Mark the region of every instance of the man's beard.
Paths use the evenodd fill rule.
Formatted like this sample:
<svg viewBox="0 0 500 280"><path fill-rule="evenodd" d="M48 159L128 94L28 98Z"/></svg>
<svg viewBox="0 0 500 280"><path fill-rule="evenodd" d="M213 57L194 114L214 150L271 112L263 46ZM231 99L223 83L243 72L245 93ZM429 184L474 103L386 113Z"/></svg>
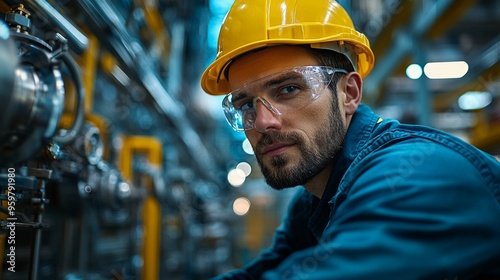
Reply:
<svg viewBox="0 0 500 280"><path fill-rule="evenodd" d="M267 184L273 188L279 190L305 184L312 178L334 161L336 156L341 148L346 131L338 106L335 96L326 123L323 128L318 129L314 134L312 146L308 147L300 135L293 132L288 133L274 132L265 133L257 144L257 152L262 146L277 142L283 142L292 143L297 146L302 157L298 164L291 166L287 166L289 160L286 154L271 157L270 163L271 167L265 166L261 156L256 153L256 157Z"/></svg>

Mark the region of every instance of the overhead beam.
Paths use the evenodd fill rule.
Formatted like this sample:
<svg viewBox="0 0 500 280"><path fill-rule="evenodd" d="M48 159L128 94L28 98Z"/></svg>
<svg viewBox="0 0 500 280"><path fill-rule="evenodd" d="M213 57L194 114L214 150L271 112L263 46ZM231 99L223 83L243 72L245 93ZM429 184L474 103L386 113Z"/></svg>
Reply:
<svg viewBox="0 0 500 280"><path fill-rule="evenodd" d="M458 20L467 8L462 1L443 0L439 1L424 1L422 7L409 23L393 30L393 41L384 33L380 36L385 36L380 42L385 41L385 43L381 43L381 50L376 50L381 53L385 45L385 52L379 54L379 57L371 74L365 78L365 96L370 100L377 100L380 93L380 88L386 77L390 76L391 74L412 51L414 43L427 36L436 36L444 33L452 24ZM438 31L429 31L435 29ZM450 17L446 19L442 18Z"/></svg>
<svg viewBox="0 0 500 280"><path fill-rule="evenodd" d="M392 43L394 38L398 31L401 27L407 25L412 15L414 1L400 1L399 6L395 9L389 9L391 12L391 16L388 22L384 24L381 31L372 42L371 47L375 57L376 64L379 57L382 57L387 50L392 47ZM379 94L375 95L366 95L365 102L371 104L376 104L379 100L384 98L384 94L385 92L382 88L378 88ZM390 73L392 74L394 72L394 68Z"/></svg>
<svg viewBox="0 0 500 280"><path fill-rule="evenodd" d="M379 55L381 56L390 46L394 36L396 30L402 26L407 25L411 18L412 12L414 9L413 5L414 1L401 1L398 8L393 11L388 23L383 26L382 30L375 39L371 47L376 59Z"/></svg>
<svg viewBox="0 0 500 280"><path fill-rule="evenodd" d="M456 22L462 18L467 11L471 9L471 7L475 4L476 0L471 0L467 1L454 1L450 7L450 8L445 11L442 16L438 18L431 28L429 29L425 35L425 39L433 39L437 38L442 35L453 26Z"/></svg>

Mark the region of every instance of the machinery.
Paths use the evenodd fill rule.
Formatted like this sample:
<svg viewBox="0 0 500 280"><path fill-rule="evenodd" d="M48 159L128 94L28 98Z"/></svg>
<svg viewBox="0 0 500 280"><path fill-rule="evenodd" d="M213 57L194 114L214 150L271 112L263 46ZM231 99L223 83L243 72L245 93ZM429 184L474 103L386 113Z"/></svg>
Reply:
<svg viewBox="0 0 500 280"><path fill-rule="evenodd" d="M223 118L218 101L221 120L216 120L209 108L207 99L195 99L205 62L214 61L207 53L216 52L215 39L210 45L210 38L218 27L209 22L223 19L229 1L179 0L0 0L0 280L51 279L204 279L242 265L259 253L261 248L272 241L272 234L287 203L288 193L270 194L259 173L254 171L245 184L236 188L228 184L228 171L250 158L242 145L244 134L234 134ZM489 107L472 111L467 117L469 121L453 118L453 127L467 128L472 144L499 155L500 123L498 88L499 67L498 1L371 1L337 0L352 13L357 26L365 29L377 59L374 69L365 80L364 99L368 102L420 118L419 123L430 124L431 112L452 113L457 111L456 100L465 91L492 91L494 98ZM472 70L461 80L428 81L424 78L413 82L403 73L408 61L426 62L425 51L434 59L466 52ZM237 216L231 207L238 196L248 196L253 209L245 216ZM437 93L434 103L430 106L431 94ZM460 48L448 51L452 44L458 44Z"/></svg>
<svg viewBox="0 0 500 280"><path fill-rule="evenodd" d="M205 201L211 194L220 194L220 178L215 174L218 164L200 139L177 96L166 91L166 87L175 88L164 73L172 67L169 31L158 13L159 7L150 1L139 1L110 3L102 1L56 1L29 0L25 1L0 1L0 107L2 114L0 118L0 253L0 279L197 279L214 273L212 263L222 261L203 259L203 266L198 265L196 258L211 255L219 238L226 234L220 197ZM212 240L205 246L185 248L194 241ZM204 187L195 190L194 185Z"/></svg>

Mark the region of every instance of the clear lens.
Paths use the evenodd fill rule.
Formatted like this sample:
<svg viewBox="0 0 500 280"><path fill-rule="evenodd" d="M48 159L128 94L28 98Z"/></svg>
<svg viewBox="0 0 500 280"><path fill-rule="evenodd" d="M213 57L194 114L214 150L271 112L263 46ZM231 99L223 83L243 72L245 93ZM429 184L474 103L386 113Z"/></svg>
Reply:
<svg viewBox="0 0 500 280"><path fill-rule="evenodd" d="M315 100L325 87L329 85L335 73L342 73L347 74L346 70L323 66L302 66L268 76L249 83L238 89L228 94L224 99L222 105L227 119L230 125L237 131L252 129L254 128L254 122L258 112L256 110L257 102L260 101L271 111L278 115L294 111L300 109Z"/></svg>

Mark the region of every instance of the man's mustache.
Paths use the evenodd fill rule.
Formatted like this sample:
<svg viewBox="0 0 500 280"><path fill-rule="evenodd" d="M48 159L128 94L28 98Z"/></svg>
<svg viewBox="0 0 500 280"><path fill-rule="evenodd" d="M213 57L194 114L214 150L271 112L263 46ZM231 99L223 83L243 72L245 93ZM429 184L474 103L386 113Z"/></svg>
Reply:
<svg viewBox="0 0 500 280"><path fill-rule="evenodd" d="M256 149L258 151L262 150L266 145L268 145L279 142L283 142L295 144L299 143L303 143L299 135L295 133L270 132L267 132L262 135L261 139L257 142Z"/></svg>

